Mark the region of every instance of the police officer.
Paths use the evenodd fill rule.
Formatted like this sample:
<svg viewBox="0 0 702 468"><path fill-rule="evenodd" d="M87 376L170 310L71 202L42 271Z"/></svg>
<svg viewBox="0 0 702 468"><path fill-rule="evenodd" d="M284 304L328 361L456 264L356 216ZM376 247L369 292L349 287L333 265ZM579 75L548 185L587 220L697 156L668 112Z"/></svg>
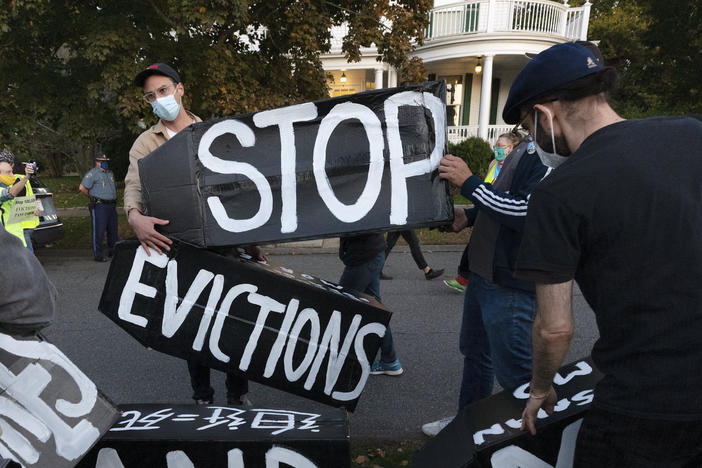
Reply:
<svg viewBox="0 0 702 468"><path fill-rule="evenodd" d="M92 240L94 260L100 262L106 261L103 256L102 247L105 231L107 231L108 256L112 256L112 251L118 238L118 227L116 207L116 190L113 172L108 169L108 158L104 155L95 158L96 162L94 167L84 176L79 187L80 192L89 197L89 208L92 220Z"/></svg>

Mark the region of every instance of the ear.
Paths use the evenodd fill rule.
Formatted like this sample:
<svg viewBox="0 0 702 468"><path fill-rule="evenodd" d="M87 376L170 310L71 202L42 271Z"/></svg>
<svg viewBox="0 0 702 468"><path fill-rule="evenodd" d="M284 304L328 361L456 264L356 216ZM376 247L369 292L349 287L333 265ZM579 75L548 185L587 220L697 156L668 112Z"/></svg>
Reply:
<svg viewBox="0 0 702 468"><path fill-rule="evenodd" d="M538 117L539 121L538 123L539 127L546 130L550 132L552 128L552 121L556 120L556 114L554 111L553 103L549 102L550 103L536 104L533 106L534 110L538 111Z"/></svg>

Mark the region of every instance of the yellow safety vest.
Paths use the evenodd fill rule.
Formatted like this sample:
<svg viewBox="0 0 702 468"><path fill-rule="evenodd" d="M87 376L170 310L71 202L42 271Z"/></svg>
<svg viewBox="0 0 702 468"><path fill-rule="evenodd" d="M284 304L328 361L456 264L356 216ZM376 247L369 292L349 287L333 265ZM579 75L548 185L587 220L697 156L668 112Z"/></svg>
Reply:
<svg viewBox="0 0 702 468"><path fill-rule="evenodd" d="M23 229L33 229L39 225L39 220L38 216L34 216L32 219L23 221L21 223ZM26 196L33 196L33 190L31 186L29 179L25 185L26 191Z"/></svg>
<svg viewBox="0 0 702 468"><path fill-rule="evenodd" d="M0 210L2 214L2 223L6 231L14 235L20 239L26 248L26 242L24 236L24 230L21 223L13 223L9 224L6 222L11 212L12 208L14 204L14 199L10 199L2 203Z"/></svg>

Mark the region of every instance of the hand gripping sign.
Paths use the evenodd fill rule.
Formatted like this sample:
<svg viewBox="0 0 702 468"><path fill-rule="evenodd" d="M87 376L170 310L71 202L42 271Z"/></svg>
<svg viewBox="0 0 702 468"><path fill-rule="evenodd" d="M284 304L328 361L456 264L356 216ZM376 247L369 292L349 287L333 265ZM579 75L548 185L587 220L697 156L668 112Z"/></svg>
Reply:
<svg viewBox="0 0 702 468"><path fill-rule="evenodd" d="M445 85L444 81L425 83L405 88L385 89L194 124L184 130L139 162L145 212L152 216L169 220L169 224L160 228L166 235L201 247L250 244L337 236L341 234L438 225L453 221L453 210L446 183L439 178L437 169L446 145Z"/></svg>
<svg viewBox="0 0 702 468"><path fill-rule="evenodd" d="M352 411L356 405L370 372L370 364L379 347L391 314L375 299L326 281L279 266L258 263L246 258L232 258L176 242L168 254L147 256L137 241L118 243L99 307L102 312L146 346L182 358L195 358L208 367L241 374L252 380L334 406L343 406Z"/></svg>

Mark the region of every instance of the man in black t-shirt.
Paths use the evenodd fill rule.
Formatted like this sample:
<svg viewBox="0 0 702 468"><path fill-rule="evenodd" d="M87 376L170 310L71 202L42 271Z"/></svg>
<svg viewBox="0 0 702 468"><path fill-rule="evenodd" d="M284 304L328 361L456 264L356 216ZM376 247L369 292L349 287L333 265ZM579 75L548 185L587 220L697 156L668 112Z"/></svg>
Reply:
<svg viewBox="0 0 702 468"><path fill-rule="evenodd" d="M597 63L591 52L579 45L570 43L554 46L538 55L520 72L511 88L502 118L509 123L522 123L535 139L541 158L557 168L532 191L517 267L517 277L536 281L537 311L533 329L533 371L529 398L521 421L533 434L539 408L551 413L557 398L551 382L567 351L573 333L572 286L574 278L596 315L600 337L593 348L592 359L605 376L596 387L591 409L585 417L576 444L575 466L702 466L702 214L702 122L683 117L624 120L608 105L608 93L616 81L616 72Z"/></svg>

